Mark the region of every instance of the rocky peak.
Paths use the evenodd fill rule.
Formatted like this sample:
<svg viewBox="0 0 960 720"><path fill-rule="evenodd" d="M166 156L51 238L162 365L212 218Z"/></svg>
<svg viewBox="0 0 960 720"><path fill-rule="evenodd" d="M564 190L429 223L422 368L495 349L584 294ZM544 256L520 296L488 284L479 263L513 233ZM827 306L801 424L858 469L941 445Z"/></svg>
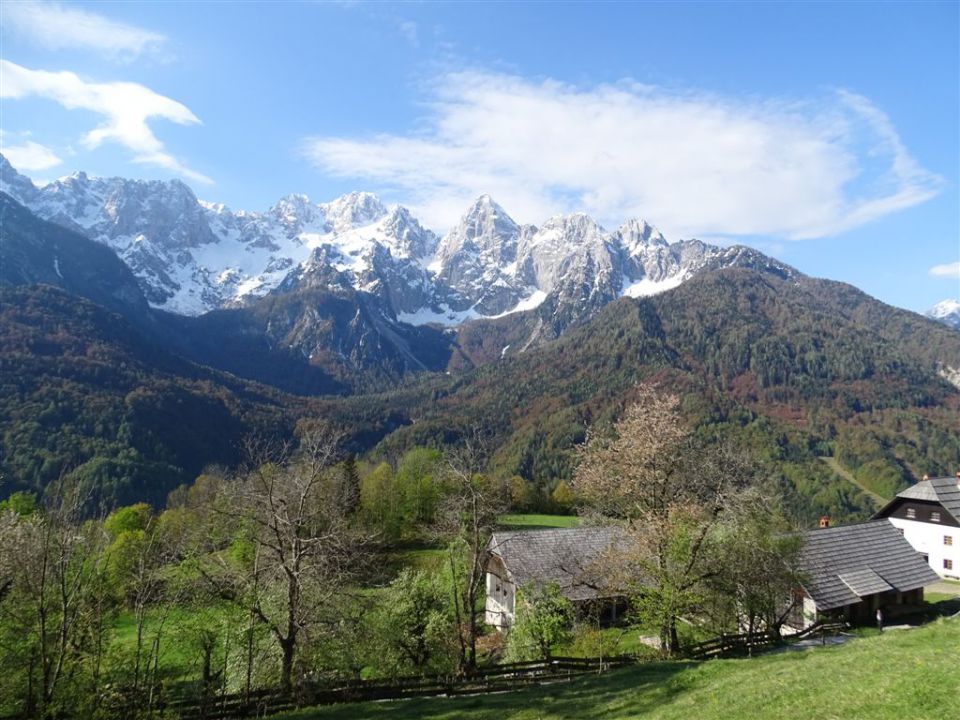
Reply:
<svg viewBox="0 0 960 720"><path fill-rule="evenodd" d="M615 235L624 251L629 255L635 255L652 246L661 247L666 247L668 243L660 231L642 219L630 219L618 228Z"/></svg>
<svg viewBox="0 0 960 720"><path fill-rule="evenodd" d="M441 242L440 253L441 262L444 266L455 256L467 254L482 257L485 262L510 263L515 259L520 227L489 195L485 194L477 198L464 214L457 226L453 228Z"/></svg>
<svg viewBox="0 0 960 720"><path fill-rule="evenodd" d="M302 231L306 226L325 225L325 217L319 206L312 203L306 194L290 194L277 201L267 214L275 219L287 229L288 234L295 234Z"/></svg>
<svg viewBox="0 0 960 720"><path fill-rule="evenodd" d="M368 192L351 192L333 201L319 206L334 230L341 231L372 224L386 215L387 211L377 196Z"/></svg>
<svg viewBox="0 0 960 720"><path fill-rule="evenodd" d="M399 257L423 258L431 255L436 251L437 243L437 238L434 233L424 228L412 215L406 207L397 206L390 210L381 222L381 226L384 236L391 239L390 245L393 253Z"/></svg>
<svg viewBox="0 0 960 720"><path fill-rule="evenodd" d="M33 200L37 194L38 190L31 180L17 171L1 153L0 155L0 191L5 192L16 200L22 203L27 203Z"/></svg>

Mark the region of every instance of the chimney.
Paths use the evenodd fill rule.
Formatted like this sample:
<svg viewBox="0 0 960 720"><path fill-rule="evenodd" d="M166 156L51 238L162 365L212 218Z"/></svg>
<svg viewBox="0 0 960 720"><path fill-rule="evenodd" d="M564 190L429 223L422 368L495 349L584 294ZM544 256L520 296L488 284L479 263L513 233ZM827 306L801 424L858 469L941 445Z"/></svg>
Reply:
<svg viewBox="0 0 960 720"><path fill-rule="evenodd" d="M959 470L956 474L958 488L960 488L960 472Z"/></svg>
<svg viewBox="0 0 960 720"><path fill-rule="evenodd" d="M819 528L823 529L830 527L830 520L829 516L821 516L819 522Z"/></svg>
<svg viewBox="0 0 960 720"><path fill-rule="evenodd" d="M927 481L929 480L929 476L928 474L924 474L922 478L923 481Z"/></svg>

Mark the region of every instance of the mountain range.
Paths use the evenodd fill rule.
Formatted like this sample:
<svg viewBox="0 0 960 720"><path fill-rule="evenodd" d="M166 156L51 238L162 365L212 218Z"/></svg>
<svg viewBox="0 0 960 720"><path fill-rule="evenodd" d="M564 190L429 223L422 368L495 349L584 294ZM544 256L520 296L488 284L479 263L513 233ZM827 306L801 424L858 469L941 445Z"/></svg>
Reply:
<svg viewBox="0 0 960 720"><path fill-rule="evenodd" d="M569 476L572 453L588 427L614 419L636 381L661 382L683 393L688 412L705 432L739 440L767 462L797 514L867 515L869 499L822 468L818 456L831 454L868 483L881 476L887 489L960 464L960 333L912 313L889 307L842 283L813 279L748 247L719 248L694 240L670 243L648 223L633 219L609 233L583 213L551 218L538 227L516 224L492 198L482 195L443 238L426 229L403 207L386 208L370 193L353 193L322 205L291 195L265 213L236 212L199 201L183 183L92 178L80 173L39 188L0 159L0 379L6 399L0 413L0 470L18 486L43 488L65 465L89 482L113 489L113 501L160 500L173 485L191 479L207 462L236 463L243 438L257 432L290 436L299 420L323 415L345 428L352 451L392 456L413 444L446 445L471 425L489 429L496 471L548 484Z"/></svg>
<svg viewBox="0 0 960 720"><path fill-rule="evenodd" d="M241 306L266 295L304 287L351 288L379 297L390 318L413 324L458 325L469 319L497 317L549 303L558 314L577 317L623 295L637 297L668 289L706 268L774 262L745 247L719 248L693 240L670 243L644 220L630 220L610 233L585 214L552 217L539 226L517 224L490 196L482 195L467 209L457 226L441 238L421 225L404 206L386 207L371 193L354 192L327 203L313 204L304 195L288 195L264 213L230 210L222 205L201 202L181 181L163 182L91 177L81 171L38 188L0 156L0 188L37 215L112 248L133 271L152 307L192 317L214 309Z"/></svg>

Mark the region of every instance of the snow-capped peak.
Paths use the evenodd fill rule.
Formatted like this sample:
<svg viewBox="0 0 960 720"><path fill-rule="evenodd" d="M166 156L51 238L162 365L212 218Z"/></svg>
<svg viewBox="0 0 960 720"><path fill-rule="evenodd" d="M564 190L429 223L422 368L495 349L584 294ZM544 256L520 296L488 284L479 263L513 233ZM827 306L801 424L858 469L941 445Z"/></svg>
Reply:
<svg viewBox="0 0 960 720"><path fill-rule="evenodd" d="M651 246L665 246L669 244L659 230L642 219L635 218L627 221L617 229L617 235L628 254L633 255Z"/></svg>
<svg viewBox="0 0 960 720"><path fill-rule="evenodd" d="M371 224L379 220L387 214L387 210L376 195L368 192L359 192L355 191L342 196L333 201L319 206L335 231L342 231Z"/></svg>
<svg viewBox="0 0 960 720"><path fill-rule="evenodd" d="M385 207L374 193L353 192L317 205L302 193L282 197L266 212L232 211L222 204L200 200L180 181L145 181L94 177L80 171L38 189L0 156L0 186L39 216L78 231L114 249L134 273L152 306L189 315L238 304L272 292L295 292L299 288L353 289L378 296L384 312L416 323L441 317L454 322L540 308L552 314L548 326L557 331L621 295L644 295L669 289L707 268L757 263L737 248L725 250L692 240L670 244L651 224L639 219L628 220L611 234L584 212L552 217L539 227L517 224L488 194L478 196L441 241L402 206Z"/></svg>
<svg viewBox="0 0 960 720"><path fill-rule="evenodd" d="M935 318L942 318L954 314L960 313L960 301L953 299L946 299L933 306L928 312L928 316Z"/></svg>
<svg viewBox="0 0 960 720"><path fill-rule="evenodd" d="M926 315L955 329L960 330L960 301L950 298L940 302L927 311Z"/></svg>
<svg viewBox="0 0 960 720"><path fill-rule="evenodd" d="M487 255L498 261L507 256L512 257L515 253L516 242L520 229L516 222L487 194L483 194L474 201L461 218L460 222L447 235L441 243L440 255L446 260L463 251Z"/></svg>

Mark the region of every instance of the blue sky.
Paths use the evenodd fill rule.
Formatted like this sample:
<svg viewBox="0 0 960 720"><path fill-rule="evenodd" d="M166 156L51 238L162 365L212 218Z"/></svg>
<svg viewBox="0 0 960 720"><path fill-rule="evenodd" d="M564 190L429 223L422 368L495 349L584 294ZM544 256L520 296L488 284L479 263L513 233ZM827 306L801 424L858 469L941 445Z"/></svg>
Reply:
<svg viewBox="0 0 960 720"><path fill-rule="evenodd" d="M540 223L551 214L585 210L611 229L628 216L642 216L674 240L684 237L751 244L812 275L847 281L889 303L920 311L960 292L960 17L958 3L429 3L3 3L0 143L11 162L29 176L45 181L79 169L101 175L185 179L201 198L259 211L289 192L303 192L319 202L359 188L412 207L427 225L442 232L477 194L489 191L518 221Z"/></svg>

